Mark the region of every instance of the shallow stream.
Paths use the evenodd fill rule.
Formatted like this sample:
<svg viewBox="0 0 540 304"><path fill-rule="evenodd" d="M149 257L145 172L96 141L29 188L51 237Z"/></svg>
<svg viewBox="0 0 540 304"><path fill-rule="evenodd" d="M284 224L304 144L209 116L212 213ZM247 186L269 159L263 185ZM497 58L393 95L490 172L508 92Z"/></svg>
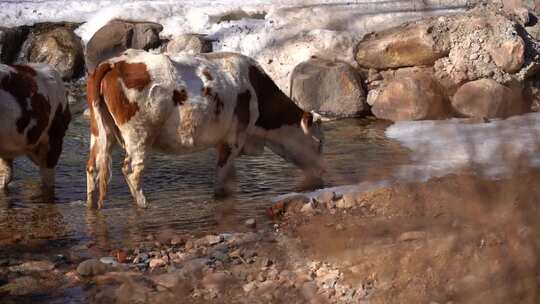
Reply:
<svg viewBox="0 0 540 304"><path fill-rule="evenodd" d="M265 210L269 205L272 197L294 191L301 179L300 171L269 151L258 157L241 157L236 163L238 181L233 196L224 200L216 200L213 196L213 181L216 161L214 151L182 156L153 154L144 176L144 187L150 206L146 211L135 207L120 169L122 153L119 149L114 152L112 181L104 209L99 211L89 210L85 207L86 185L85 166L89 147L88 124L82 116L78 116L71 124L65 142L60 164L57 170L57 184L54 202L46 202L38 195L39 181L37 169L26 158L15 161L15 177L8 194L0 194L0 240L19 235L32 239L44 239L64 241L75 243L90 241L103 248L119 246L129 246L143 239L149 234L169 229L182 232L203 233L217 228L234 230L248 218L256 218L259 223L266 221ZM329 171L324 180L328 186L346 185L369 180L379 180L389 178L398 166L408 163L408 152L395 141L386 138L384 134L387 124L371 120L357 120L352 119L324 123L325 138L324 157Z"/></svg>

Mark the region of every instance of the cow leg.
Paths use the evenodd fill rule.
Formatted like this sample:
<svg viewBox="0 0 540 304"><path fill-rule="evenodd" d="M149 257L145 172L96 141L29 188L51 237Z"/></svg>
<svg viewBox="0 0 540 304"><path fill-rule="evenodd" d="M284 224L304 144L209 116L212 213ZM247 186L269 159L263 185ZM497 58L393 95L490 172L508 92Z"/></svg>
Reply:
<svg viewBox="0 0 540 304"><path fill-rule="evenodd" d="M10 183L12 179L13 161L14 160L0 158L0 189L7 189L8 184Z"/></svg>
<svg viewBox="0 0 540 304"><path fill-rule="evenodd" d="M89 157L87 163L86 171L87 175L87 208L96 208L95 202L96 203L94 194L96 190L97 176L97 160L98 148L97 137L91 134L91 140Z"/></svg>
<svg viewBox="0 0 540 304"><path fill-rule="evenodd" d="M122 170L131 193L136 202L139 207L144 208L148 207L147 201L142 189L142 174L145 168L144 163L145 156L144 149L141 151L132 151L130 154L129 149L125 158Z"/></svg>
<svg viewBox="0 0 540 304"><path fill-rule="evenodd" d="M54 191L55 177L55 166L58 160L59 154L54 160L49 159L50 148L48 143L40 143L30 154L29 152L28 156L32 161L35 164L39 167L42 187L44 194L48 195L52 195Z"/></svg>
<svg viewBox="0 0 540 304"><path fill-rule="evenodd" d="M227 196L230 192L231 189L230 184L234 179L235 175L234 160L239 154L241 150L238 146L225 143L220 143L217 147L218 159L216 171L216 177L214 189L216 196L220 197Z"/></svg>

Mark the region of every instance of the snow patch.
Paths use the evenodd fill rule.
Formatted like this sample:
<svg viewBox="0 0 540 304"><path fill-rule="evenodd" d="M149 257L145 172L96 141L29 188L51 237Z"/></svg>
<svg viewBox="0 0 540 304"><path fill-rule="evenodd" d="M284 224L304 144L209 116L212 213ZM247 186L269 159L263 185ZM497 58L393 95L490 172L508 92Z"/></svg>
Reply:
<svg viewBox="0 0 540 304"><path fill-rule="evenodd" d="M499 120L488 123L468 124L458 119L441 121L397 122L385 130L388 137L397 140L403 145L412 151L412 164L403 167L395 174L399 179L410 180L426 180L432 177L438 177L467 168L472 168L478 173L490 178L498 178L510 175L521 166L540 167L540 113L531 113L525 115L512 117L505 120Z"/></svg>

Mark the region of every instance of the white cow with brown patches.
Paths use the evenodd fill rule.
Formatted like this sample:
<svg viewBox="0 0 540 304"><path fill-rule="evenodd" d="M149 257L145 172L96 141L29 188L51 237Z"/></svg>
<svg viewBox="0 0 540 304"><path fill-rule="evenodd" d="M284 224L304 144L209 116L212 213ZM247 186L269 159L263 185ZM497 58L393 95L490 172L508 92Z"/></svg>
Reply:
<svg viewBox="0 0 540 304"><path fill-rule="evenodd" d="M64 86L60 76L55 70L45 64L7 65L0 64L0 189L6 189L12 178L12 171L13 161L16 157L27 156L39 167L43 187L46 193L51 193L54 185L54 172L62 150L63 139L71 118L69 107Z"/></svg>
<svg viewBox="0 0 540 304"><path fill-rule="evenodd" d="M310 176L319 177L321 173L320 158L322 143L318 120L311 114L301 110L287 97L252 59L238 54L228 53L218 53L195 55L178 55L174 58L135 50L128 50L122 55L102 63L88 78L88 98L91 120L91 146L87 169L88 207L94 207L96 187L99 183L98 207L102 207L110 173L111 151L114 143L119 143L126 151L123 172L131 192L139 206L146 207L147 203L141 187L145 160L150 150L156 150L171 154L181 154L216 148L218 155L215 189L217 194L224 194L226 190L226 181L232 175L234 158L242 154L261 154L265 146L299 166Z"/></svg>

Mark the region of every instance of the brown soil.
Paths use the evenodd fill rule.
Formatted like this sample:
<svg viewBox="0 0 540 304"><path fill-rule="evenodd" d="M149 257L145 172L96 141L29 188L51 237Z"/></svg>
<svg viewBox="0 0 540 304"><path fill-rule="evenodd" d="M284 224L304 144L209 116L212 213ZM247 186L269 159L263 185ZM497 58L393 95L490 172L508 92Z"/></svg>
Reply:
<svg viewBox="0 0 540 304"><path fill-rule="evenodd" d="M80 277L75 270L80 259L72 258L52 271L24 277L26 281L39 282L43 280L57 283L51 290L83 291L83 302L96 303L284 303L540 303L540 269L536 260L540 252L539 188L540 172L530 172L508 180L490 181L466 174L453 175L423 183L396 185L356 196L357 206L350 209L317 209L313 216L292 207L273 226L257 227L249 231L215 239L222 231L199 238L171 234L166 237L158 237L125 252L122 262L105 274L94 277ZM4 303L29 303L36 299L8 265L0 268L5 285L0 287L0 296ZM142 252L159 254L152 259L164 259L163 265L142 267L133 258ZM87 258L100 256L90 250L82 255ZM54 279L46 279L49 273L54 275ZM38 295L48 293L37 289Z"/></svg>
<svg viewBox="0 0 540 304"><path fill-rule="evenodd" d="M328 262L342 271L344 280L352 286L369 286L366 298L370 303L538 303L540 299L538 257L540 246L538 235L540 230L539 218L540 189L536 187L540 177L539 173L531 173L503 181L486 181L470 175L451 176L417 184L398 185L361 195L362 207L347 214L340 213L319 215L291 226L289 234L301 239L304 258Z"/></svg>

